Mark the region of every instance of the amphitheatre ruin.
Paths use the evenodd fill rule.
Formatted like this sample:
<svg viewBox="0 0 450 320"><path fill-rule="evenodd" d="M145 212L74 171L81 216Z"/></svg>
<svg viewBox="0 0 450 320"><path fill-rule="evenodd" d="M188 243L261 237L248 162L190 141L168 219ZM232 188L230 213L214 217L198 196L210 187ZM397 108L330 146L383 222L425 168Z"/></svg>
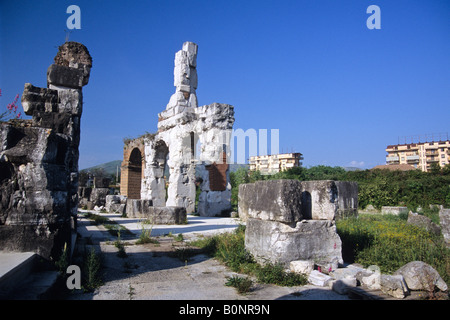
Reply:
<svg viewBox="0 0 450 320"><path fill-rule="evenodd" d="M157 131L124 142L120 194L113 194L107 185L96 185L92 188L80 187L78 166L81 118L83 107L82 88L89 82L92 59L87 48L80 43L67 42L62 45L47 71L47 88L40 88L26 82L22 97L23 111L33 119L1 123L0 178L0 245L3 262L19 259L26 273L49 277L49 284L69 275L55 271L55 265L64 266L83 264L82 252L91 247L103 254L107 272L105 284L85 295L81 290L71 298L85 299L279 299L405 299L421 287L412 280L421 277L417 270L423 270L436 288L443 292L448 290L447 285L432 267L422 263L407 264L392 275L382 274L377 270L347 264L343 258L343 245L336 228L336 220L358 216L358 186L356 182L325 180L321 181L267 180L239 185L238 212L232 214L230 172L230 140L234 122L234 106L222 102L199 106L196 93L198 85L197 64L198 45L192 42L185 42L175 56L173 72L175 91L159 114ZM241 276L202 252L197 254L188 241L235 230L245 226L245 250L258 265L280 266L287 274L303 274L308 283L291 287L262 285L246 296L237 294L233 288L225 287L225 280ZM14 282L20 283L20 272L13 272L15 265L1 275L0 292L2 299L24 298L19 289L12 289ZM54 298L44 285L24 297L31 299ZM145 232L161 237L158 244L135 244ZM108 229L99 222L92 222L93 216L111 220ZM37 263L45 272L33 271ZM178 258L187 251L192 256ZM117 258L117 250L122 250L122 256ZM43 266L40 258L47 261Z"/></svg>

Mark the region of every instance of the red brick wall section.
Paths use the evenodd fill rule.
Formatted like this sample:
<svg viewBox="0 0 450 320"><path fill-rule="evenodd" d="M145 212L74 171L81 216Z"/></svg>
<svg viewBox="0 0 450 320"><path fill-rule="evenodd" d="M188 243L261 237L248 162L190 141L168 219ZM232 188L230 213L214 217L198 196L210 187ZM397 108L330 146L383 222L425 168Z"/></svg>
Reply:
<svg viewBox="0 0 450 320"><path fill-rule="evenodd" d="M206 168L209 172L209 178L210 190L213 191L225 191L226 189L227 183L226 172L229 166L226 162L226 154L227 153L223 152L223 163L221 164L216 164L215 162L211 165L206 166Z"/></svg>

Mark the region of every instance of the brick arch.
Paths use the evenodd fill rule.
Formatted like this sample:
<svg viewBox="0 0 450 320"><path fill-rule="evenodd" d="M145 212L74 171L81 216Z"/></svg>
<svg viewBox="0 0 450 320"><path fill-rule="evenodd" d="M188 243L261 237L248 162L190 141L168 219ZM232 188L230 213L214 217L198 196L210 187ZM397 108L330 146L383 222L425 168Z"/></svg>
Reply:
<svg viewBox="0 0 450 320"><path fill-rule="evenodd" d="M144 143L142 138L137 138L137 139L129 141L125 143L124 150L124 155L122 164L121 169L121 174L120 193L126 196L131 199L141 199L141 190L142 180L144 175L145 161Z"/></svg>

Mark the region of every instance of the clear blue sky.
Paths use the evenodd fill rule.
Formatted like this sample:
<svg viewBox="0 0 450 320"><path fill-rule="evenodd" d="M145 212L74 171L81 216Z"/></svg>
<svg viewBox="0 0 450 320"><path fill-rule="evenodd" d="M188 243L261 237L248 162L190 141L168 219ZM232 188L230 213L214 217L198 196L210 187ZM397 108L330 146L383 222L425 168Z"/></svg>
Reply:
<svg viewBox="0 0 450 320"><path fill-rule="evenodd" d="M89 84L83 88L84 99L79 165L81 169L112 160L123 159L123 137L134 137L157 130L157 114L164 109L175 89L173 85L173 67L174 55L186 40L199 44L198 65L199 86L197 92L199 106L216 102L232 104L235 108L235 128L280 129L280 151L296 151L304 154L304 165L358 166L366 169L385 162L385 146L397 143L398 136L403 136L450 131L450 0L321 0L269 1L229 0L75 1L25 1L0 0L0 110L12 101L17 93L22 94L24 83L29 82L36 86L46 87L46 71L57 52L57 46L64 44L68 5L75 4L81 8L81 30L73 30L69 40L84 43L94 59ZM381 30L369 30L366 25L368 5L377 4L381 10Z"/></svg>

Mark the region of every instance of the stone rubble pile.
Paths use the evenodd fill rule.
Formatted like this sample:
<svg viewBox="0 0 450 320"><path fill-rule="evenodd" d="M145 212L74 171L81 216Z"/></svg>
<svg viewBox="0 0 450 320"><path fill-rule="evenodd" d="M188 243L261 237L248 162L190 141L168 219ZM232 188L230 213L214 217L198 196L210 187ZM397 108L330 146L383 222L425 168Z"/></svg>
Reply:
<svg viewBox="0 0 450 320"><path fill-rule="evenodd" d="M359 286L368 290L377 290L395 298L402 299L409 295L412 290L431 292L438 290L446 292L448 287L436 270L422 261L413 261L400 268L392 275L381 274L378 267L372 266L366 269L353 265L343 266L342 251L342 242L336 231L335 219L357 215L358 187L355 182L278 180L270 180L239 185L239 217L246 222L245 247L259 263L283 264L288 271L307 275L310 283L317 286L330 288L340 294L348 294L350 289ZM445 219L445 211L441 209L441 220ZM416 215L410 215L410 219L415 221ZM425 220L425 227L430 224ZM421 224L423 219L419 219ZM445 220L441 225L445 225Z"/></svg>
<svg viewBox="0 0 450 320"><path fill-rule="evenodd" d="M336 292L343 295L348 294L350 289L359 286L369 291L379 290L385 294L398 299L403 299L415 291L434 292L439 290L443 292L448 292L448 287L437 271L429 265L420 261L414 261L407 264L400 268L391 275L381 274L378 267L372 266L366 269L355 265L350 265L330 271L324 269L318 270L314 270L314 261L309 260L305 261L291 261L289 271L307 275L309 283L317 286L330 288Z"/></svg>

